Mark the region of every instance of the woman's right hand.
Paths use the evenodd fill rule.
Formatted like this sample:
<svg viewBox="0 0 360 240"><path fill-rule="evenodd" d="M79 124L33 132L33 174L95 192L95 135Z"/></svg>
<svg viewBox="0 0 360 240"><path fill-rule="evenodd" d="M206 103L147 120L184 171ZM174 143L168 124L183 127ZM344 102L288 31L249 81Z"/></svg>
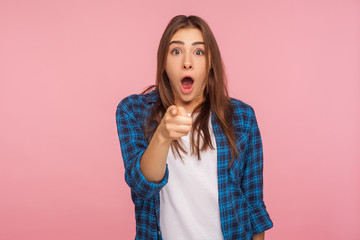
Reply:
<svg viewBox="0 0 360 240"><path fill-rule="evenodd" d="M191 131L191 127L193 123L193 120L191 116L189 116L184 108L180 106L173 105L169 107L168 108L159 125L157 130L162 139L169 140L176 140L182 137L182 136L186 136Z"/></svg>

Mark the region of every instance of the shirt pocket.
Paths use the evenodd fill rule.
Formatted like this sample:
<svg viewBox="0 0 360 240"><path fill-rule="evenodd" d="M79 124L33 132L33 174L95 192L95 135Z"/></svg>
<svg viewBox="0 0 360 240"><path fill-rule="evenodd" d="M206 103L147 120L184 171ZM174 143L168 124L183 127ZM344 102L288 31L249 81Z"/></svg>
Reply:
<svg viewBox="0 0 360 240"><path fill-rule="evenodd" d="M245 132L235 132L236 141L235 142L237 149L239 153L239 157L234 159L234 160L230 168L230 176L232 180L236 183L239 183L240 181L241 174L240 174L243 168L245 162L245 158L244 156L247 142L248 136L249 135Z"/></svg>

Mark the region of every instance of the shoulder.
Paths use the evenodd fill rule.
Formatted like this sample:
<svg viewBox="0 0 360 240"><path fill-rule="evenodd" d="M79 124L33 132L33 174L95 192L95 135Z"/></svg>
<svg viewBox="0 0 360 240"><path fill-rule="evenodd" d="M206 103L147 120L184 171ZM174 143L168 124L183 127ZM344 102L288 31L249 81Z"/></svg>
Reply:
<svg viewBox="0 0 360 240"><path fill-rule="evenodd" d="M159 96L158 93L155 89L151 91L151 92L143 94L132 94L124 98L119 102L117 106L117 110L131 111L134 112L140 112L149 107L147 106L156 101Z"/></svg>
<svg viewBox="0 0 360 240"><path fill-rule="evenodd" d="M250 129L251 125L252 122L255 117L255 112L253 107L249 104L241 100L231 97L230 96L230 100L233 108L234 116L233 115L234 125L240 127L244 129Z"/></svg>

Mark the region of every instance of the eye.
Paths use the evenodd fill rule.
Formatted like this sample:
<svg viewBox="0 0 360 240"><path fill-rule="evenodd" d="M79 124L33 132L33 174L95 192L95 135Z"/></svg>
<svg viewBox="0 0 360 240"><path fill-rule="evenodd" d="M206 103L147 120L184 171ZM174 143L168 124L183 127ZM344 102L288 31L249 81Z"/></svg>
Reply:
<svg viewBox="0 0 360 240"><path fill-rule="evenodd" d="M202 50L197 50L196 53L196 55L203 55L204 53L204 51Z"/></svg>
<svg viewBox="0 0 360 240"><path fill-rule="evenodd" d="M176 49L174 49L170 52L176 55L180 53L180 51L179 50L175 48Z"/></svg>

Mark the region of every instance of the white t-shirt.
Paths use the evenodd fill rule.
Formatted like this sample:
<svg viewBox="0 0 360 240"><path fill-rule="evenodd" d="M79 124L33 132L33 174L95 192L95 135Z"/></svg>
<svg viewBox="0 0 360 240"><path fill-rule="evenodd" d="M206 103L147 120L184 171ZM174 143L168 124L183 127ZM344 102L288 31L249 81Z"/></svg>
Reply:
<svg viewBox="0 0 360 240"><path fill-rule="evenodd" d="M218 200L217 156L216 143L211 123L211 116L209 119L209 128L212 141L215 151L209 147L205 152L200 152L200 160L198 160L196 155L190 155L190 133L182 138L188 154L186 156L181 150L180 152L183 157L183 162L179 157L175 158L170 146L167 158L169 173L168 183L160 190L160 228L163 240L223 240L221 228L220 215ZM197 113L194 118L198 115Z"/></svg>

